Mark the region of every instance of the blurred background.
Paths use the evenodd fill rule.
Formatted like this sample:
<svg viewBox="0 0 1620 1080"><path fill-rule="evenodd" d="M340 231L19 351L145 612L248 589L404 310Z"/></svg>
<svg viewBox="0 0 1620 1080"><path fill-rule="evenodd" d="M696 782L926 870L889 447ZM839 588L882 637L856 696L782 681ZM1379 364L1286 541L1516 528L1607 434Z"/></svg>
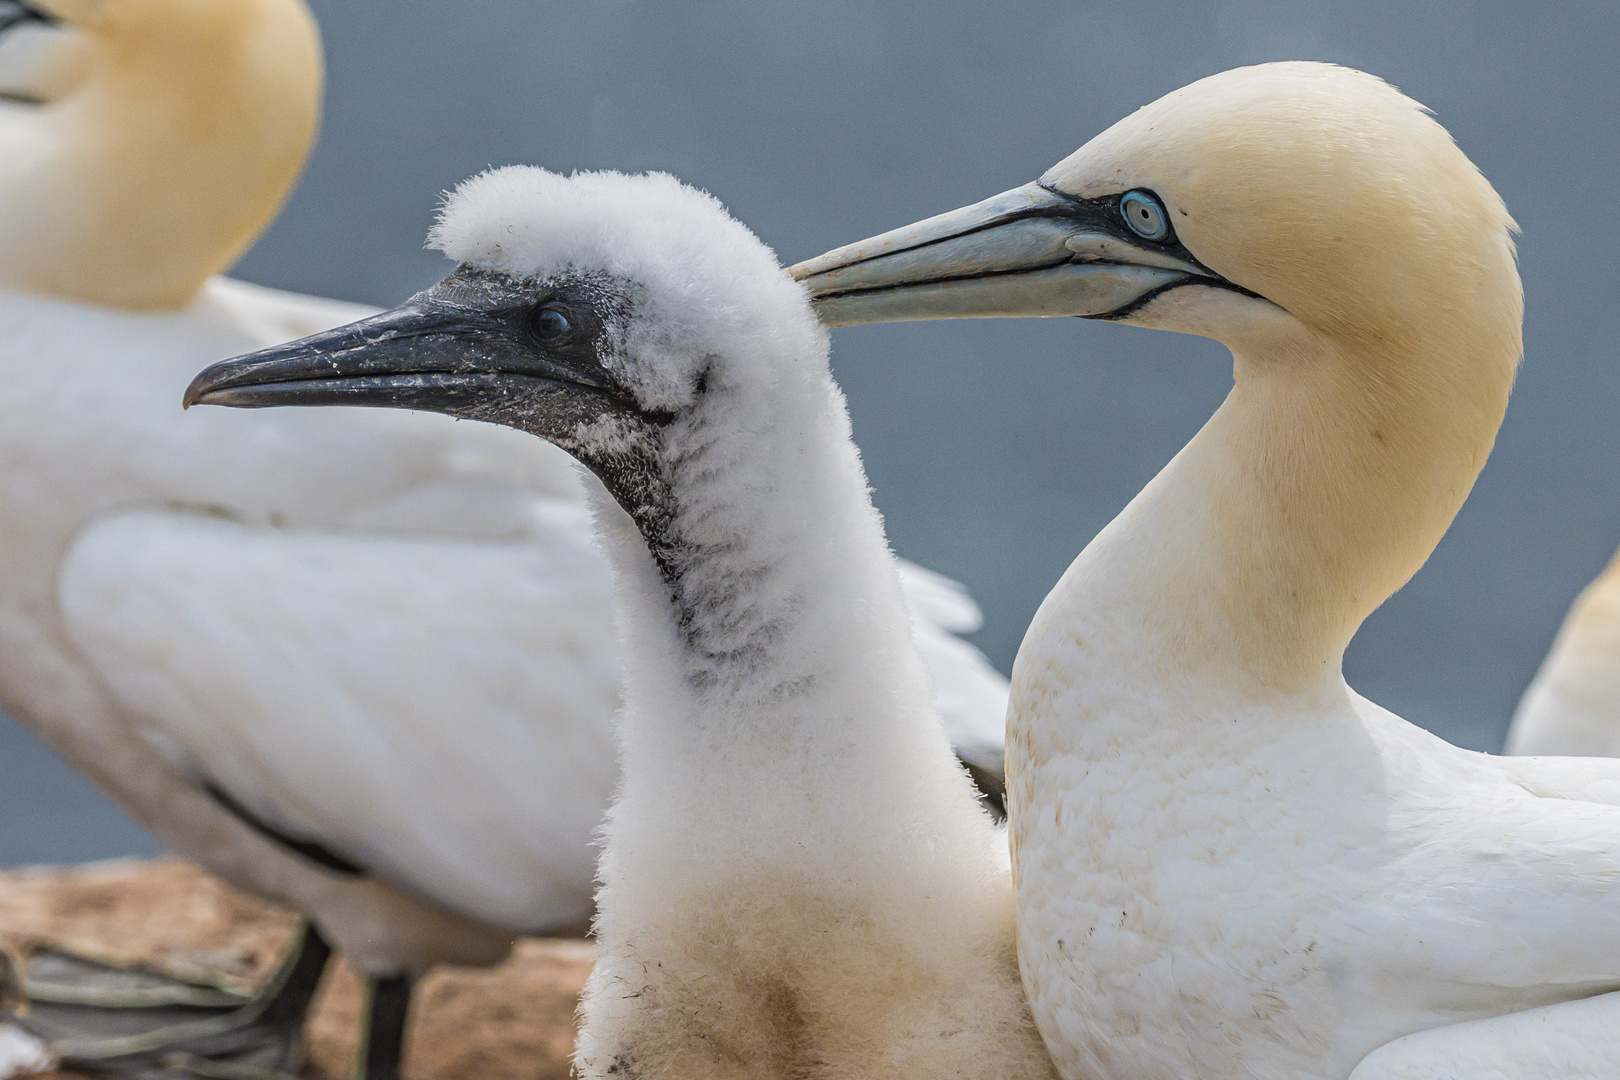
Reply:
<svg viewBox="0 0 1620 1080"><path fill-rule="evenodd" d="M386 306L438 279L449 267L421 244L442 191L479 169L518 161L572 169L667 170L716 194L788 262L1027 182L1125 113L1199 77L1242 64L1281 59L1331 60L1379 74L1430 107L1500 191L1523 229L1519 253L1527 297L1525 364L1493 457L1462 514L1425 569L1366 624L1345 660L1349 682L1369 697L1464 747L1493 751L1570 601L1620 544L1620 193L1620 4L1225 2L1033 3L598 0L566 4L519 0L313 0L329 61L325 128L307 173L284 213L234 273L262 284ZM833 360L895 549L968 584L988 616L977 642L1005 672L1039 601L1077 552L1195 432L1230 387L1230 357L1213 342L1070 320L914 324L838 330ZM157 845L8 719L0 719L0 864L154 852Z"/></svg>

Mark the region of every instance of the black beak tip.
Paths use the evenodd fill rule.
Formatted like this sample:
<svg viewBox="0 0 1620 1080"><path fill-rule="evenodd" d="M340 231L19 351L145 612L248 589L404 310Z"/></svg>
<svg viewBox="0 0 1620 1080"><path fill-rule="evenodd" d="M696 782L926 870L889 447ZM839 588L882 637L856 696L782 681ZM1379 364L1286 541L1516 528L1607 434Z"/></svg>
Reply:
<svg viewBox="0 0 1620 1080"><path fill-rule="evenodd" d="M266 350L262 353L255 353L216 362L197 374L185 390L182 402L183 410L199 404L222 405L232 404L229 400L220 400L229 397L232 390L258 386L264 379L254 377L261 358L273 350Z"/></svg>
<svg viewBox="0 0 1620 1080"><path fill-rule="evenodd" d="M205 399L211 391L216 388L215 372L218 365L206 369L195 377L188 386L185 391L182 402L182 409L188 409L194 405L207 403Z"/></svg>

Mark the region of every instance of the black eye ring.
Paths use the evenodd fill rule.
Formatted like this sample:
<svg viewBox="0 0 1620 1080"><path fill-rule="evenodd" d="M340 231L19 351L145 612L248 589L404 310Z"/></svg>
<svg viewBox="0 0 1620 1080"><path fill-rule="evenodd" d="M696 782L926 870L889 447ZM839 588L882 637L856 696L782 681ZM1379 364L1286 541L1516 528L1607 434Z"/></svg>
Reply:
<svg viewBox="0 0 1620 1080"><path fill-rule="evenodd" d="M1125 193L1120 197L1119 210L1129 228L1139 236L1150 241L1161 242L1171 238L1169 216L1161 202L1149 191L1137 189Z"/></svg>
<svg viewBox="0 0 1620 1080"><path fill-rule="evenodd" d="M34 7L25 0L0 0L0 33L4 33L17 25L29 22L37 22L48 26L57 24L57 19Z"/></svg>
<svg viewBox="0 0 1620 1080"><path fill-rule="evenodd" d="M546 306L539 309L531 319L534 334L543 342L555 342L566 336L572 328L572 324L564 312L555 306Z"/></svg>

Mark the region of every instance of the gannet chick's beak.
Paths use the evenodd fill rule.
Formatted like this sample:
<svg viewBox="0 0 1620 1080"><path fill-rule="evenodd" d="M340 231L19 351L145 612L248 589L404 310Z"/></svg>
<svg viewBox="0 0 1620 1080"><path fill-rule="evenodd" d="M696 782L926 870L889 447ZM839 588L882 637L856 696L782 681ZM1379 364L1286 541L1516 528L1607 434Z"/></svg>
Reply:
<svg viewBox="0 0 1620 1080"><path fill-rule="evenodd" d="M461 263L455 271L399 308L326 332L215 364L198 374L186 391L183 405L212 404L240 407L345 405L428 411L516 428L551 442L594 472L647 536L659 536L668 510L656 464L660 431L672 415L656 405L642 404L605 365L628 307L622 284L602 275L561 273L542 279Z"/></svg>
<svg viewBox="0 0 1620 1080"><path fill-rule="evenodd" d="M1087 198L1068 194L1045 178L978 203L833 250L791 267L789 273L807 287L819 317L828 326L954 318L1074 316L1108 320L1128 317L1162 294L1187 285L1203 285L1255 296L1204 265L1178 240L1163 202L1152 190L1134 189Z"/></svg>
<svg viewBox="0 0 1620 1080"><path fill-rule="evenodd" d="M295 405L342 405L424 410L497 423L527 431L573 452L582 450L574 437L581 425L612 417L632 426L656 422L656 413L645 412L602 365L599 355L614 294L600 282L556 280L539 289L506 275L464 265L400 307L345 326L212 365L197 376L187 389L183 405L210 404L249 408ZM608 465L598 455L578 454L589 466Z"/></svg>

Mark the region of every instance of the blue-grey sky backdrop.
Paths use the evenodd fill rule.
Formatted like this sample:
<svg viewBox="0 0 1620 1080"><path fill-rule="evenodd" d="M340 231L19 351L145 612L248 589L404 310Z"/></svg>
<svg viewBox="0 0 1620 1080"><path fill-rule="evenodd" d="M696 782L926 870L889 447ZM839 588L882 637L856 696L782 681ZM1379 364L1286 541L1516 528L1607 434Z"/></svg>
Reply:
<svg viewBox="0 0 1620 1080"><path fill-rule="evenodd" d="M1571 599L1620 543L1620 213L1620 7L1611 3L1167 2L842 2L609 0L567 4L520 0L311 0L323 27L329 70L325 128L305 178L280 218L235 272L265 285L392 305L448 269L422 242L441 191L490 164L537 163L555 169L667 170L718 195L788 262L1025 183L1126 112L1196 78L1237 65L1280 59L1332 60L1382 75L1431 108L1501 192L1524 230L1519 249L1527 297L1525 364L1495 453L1467 506L1427 567L1365 625L1345 661L1350 683L1378 702L1464 746L1492 751ZM1068 319L914 324L837 331L834 357L877 498L898 551L969 583L989 617L977 642L1007 671L1033 609L1070 560L1209 416L1229 387L1229 357L1213 342ZM156 846L8 720L0 719L0 864L144 852Z"/></svg>

